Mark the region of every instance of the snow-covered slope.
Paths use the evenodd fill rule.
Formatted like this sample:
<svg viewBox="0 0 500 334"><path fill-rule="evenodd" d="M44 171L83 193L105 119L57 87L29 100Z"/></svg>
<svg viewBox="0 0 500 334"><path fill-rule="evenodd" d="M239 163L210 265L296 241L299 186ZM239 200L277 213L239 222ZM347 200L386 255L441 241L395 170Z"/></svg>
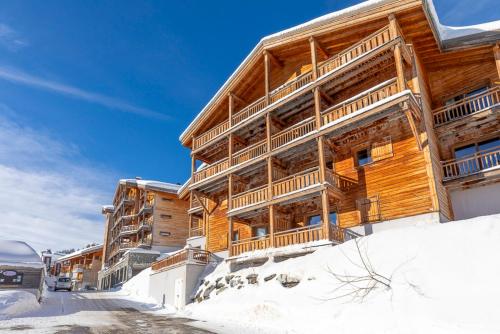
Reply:
<svg viewBox="0 0 500 334"><path fill-rule="evenodd" d="M3 320L24 313L36 310L40 307L35 295L31 293L26 291L14 290L5 290L0 292L0 320Z"/></svg>
<svg viewBox="0 0 500 334"><path fill-rule="evenodd" d="M415 333L500 333L500 285L498 281L500 274L500 214L444 224L415 226L382 232L358 240L360 253L355 242L351 241L335 247L325 247L309 255L276 263L269 261L260 267L245 269L232 273L235 277L228 276L229 269L225 263L221 264L205 279L210 282L201 288L205 289L219 279L219 289L214 289L207 300L187 306L186 314L192 317L214 321L230 329L245 333L392 333L396 334ZM289 280L301 280L295 287L285 287L275 278L284 273ZM257 274L257 284L249 284L246 278L250 274ZM369 271L380 276L374 276L379 282L369 278ZM236 281L232 288L227 282ZM273 274L279 275L266 281Z"/></svg>

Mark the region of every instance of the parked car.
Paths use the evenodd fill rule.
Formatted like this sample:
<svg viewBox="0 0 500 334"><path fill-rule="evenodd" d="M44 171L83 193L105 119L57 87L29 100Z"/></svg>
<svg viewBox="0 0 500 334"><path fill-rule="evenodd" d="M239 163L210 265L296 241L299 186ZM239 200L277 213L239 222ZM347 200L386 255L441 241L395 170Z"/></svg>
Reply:
<svg viewBox="0 0 500 334"><path fill-rule="evenodd" d="M56 281L54 287L54 291L63 290L71 291L72 287L72 285L71 278L67 277L59 277Z"/></svg>

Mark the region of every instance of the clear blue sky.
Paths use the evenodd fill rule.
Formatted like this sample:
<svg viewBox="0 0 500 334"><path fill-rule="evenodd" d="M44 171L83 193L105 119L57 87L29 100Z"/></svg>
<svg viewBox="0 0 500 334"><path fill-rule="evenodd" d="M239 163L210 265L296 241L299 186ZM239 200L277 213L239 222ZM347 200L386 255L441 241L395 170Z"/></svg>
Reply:
<svg viewBox="0 0 500 334"><path fill-rule="evenodd" d="M4 167L0 180L0 186L15 186L17 192L3 195L7 198L18 197L28 201L27 213L20 217L21 203L13 206L0 202L0 213L17 222L8 232L16 238L24 235L19 226L25 219L38 222L34 226L53 226L75 220L90 230L102 222L97 205L110 202L117 178L138 176L170 182L184 182L190 173L189 151L180 145L178 136L254 46L261 37L359 2L326 0L316 1L140 1L0 1L0 141L0 167ZM496 0L435 0L442 23L450 25L474 24L499 19ZM30 195L39 193L50 197L62 192L61 201L52 211L67 210L60 215L46 212L53 201L33 200L33 210L29 209ZM63 245L62 241L42 242L32 238L38 247ZM81 237L86 241L98 240L100 230ZM80 207L79 212L72 209L75 205ZM12 177L13 171L20 174Z"/></svg>

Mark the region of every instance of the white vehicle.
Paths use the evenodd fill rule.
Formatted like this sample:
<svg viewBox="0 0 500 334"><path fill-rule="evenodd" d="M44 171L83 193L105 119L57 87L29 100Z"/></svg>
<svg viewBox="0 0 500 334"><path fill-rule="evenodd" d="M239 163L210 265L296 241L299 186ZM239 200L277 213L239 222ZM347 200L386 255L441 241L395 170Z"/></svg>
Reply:
<svg viewBox="0 0 500 334"><path fill-rule="evenodd" d="M64 290L71 291L72 286L71 282L71 278L67 277L59 277L55 282L54 287L54 291L60 290Z"/></svg>

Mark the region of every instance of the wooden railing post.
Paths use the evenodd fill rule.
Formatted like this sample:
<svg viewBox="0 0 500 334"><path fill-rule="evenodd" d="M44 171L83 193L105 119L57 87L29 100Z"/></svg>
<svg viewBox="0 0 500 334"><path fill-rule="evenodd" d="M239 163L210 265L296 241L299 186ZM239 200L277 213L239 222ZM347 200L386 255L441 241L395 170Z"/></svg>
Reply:
<svg viewBox="0 0 500 334"><path fill-rule="evenodd" d="M394 54L396 70L397 74L398 90L400 92L406 89L406 85L404 77L404 72L403 59L401 51L401 46L398 44L394 46ZM394 14L390 14L388 18L389 18L389 32L391 40L401 37L400 32L399 26Z"/></svg>

